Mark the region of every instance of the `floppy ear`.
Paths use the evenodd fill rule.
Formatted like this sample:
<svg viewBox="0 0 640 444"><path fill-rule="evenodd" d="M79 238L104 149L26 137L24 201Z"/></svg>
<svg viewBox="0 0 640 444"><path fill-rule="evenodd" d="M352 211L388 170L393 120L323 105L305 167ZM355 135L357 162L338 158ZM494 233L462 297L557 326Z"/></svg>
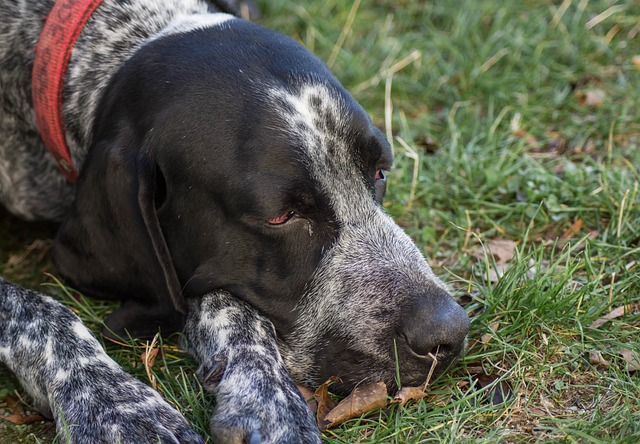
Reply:
<svg viewBox="0 0 640 444"><path fill-rule="evenodd" d="M54 259L60 271L75 287L91 296L104 299L124 300L123 304L106 319L106 328L102 333L109 336L129 334L134 337L153 337L160 327L163 334L181 329L186 311L179 280L174 269L171 257L157 217L156 207L166 192L164 179L151 155L132 146L122 133L117 141L111 142L99 142L90 150L77 185L76 200L70 213L58 232L53 251Z"/></svg>

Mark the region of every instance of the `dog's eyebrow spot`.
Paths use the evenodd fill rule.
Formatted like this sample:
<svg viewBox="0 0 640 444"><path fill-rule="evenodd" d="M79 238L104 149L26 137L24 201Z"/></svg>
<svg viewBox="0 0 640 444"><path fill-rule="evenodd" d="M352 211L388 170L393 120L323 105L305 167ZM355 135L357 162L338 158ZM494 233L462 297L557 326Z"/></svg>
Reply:
<svg viewBox="0 0 640 444"><path fill-rule="evenodd" d="M367 211L370 194L362 172L359 168L360 161L351 146L354 142L353 138L359 136L359 132L354 132L351 123L358 112L346 100L342 95L329 84L314 83L305 85L295 92L277 88L271 88L268 93L283 121L283 130L295 138L295 143L300 146L302 156L306 158L306 163L310 173L324 191L327 196L331 196L331 204L339 219L343 221L362 218ZM343 191L350 190L348 194Z"/></svg>

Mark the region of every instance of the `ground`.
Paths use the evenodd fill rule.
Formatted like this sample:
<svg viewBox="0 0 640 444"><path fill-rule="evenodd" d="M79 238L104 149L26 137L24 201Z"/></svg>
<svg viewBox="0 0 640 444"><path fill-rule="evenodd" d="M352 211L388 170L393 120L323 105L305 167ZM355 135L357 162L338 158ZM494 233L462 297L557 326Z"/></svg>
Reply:
<svg viewBox="0 0 640 444"><path fill-rule="evenodd" d="M636 353L640 353L640 195L640 4L634 1L592 0L491 0L483 1L363 0L294 1L273 0L263 2L261 23L298 39L325 60L393 142L396 160L391 176L386 208L411 235L472 317L469 354L450 374L430 384L426 399L377 411L322 433L325 443L391 443L452 442L461 443L640 442L640 377ZM93 328L111 307L84 300L42 273L52 270L45 253L54 228L47 225L25 225L5 214L0 216L0 272L16 281L47 291L68 302ZM203 398L190 372L191 361L168 340L148 373L144 363L144 343L108 346L111 355L147 383L154 377L159 391L185 413L199 431L206 435L209 400ZM7 421L0 426L0 442L51 443L50 423L15 426ZM6 374L0 374L0 415L15 410L20 391Z"/></svg>

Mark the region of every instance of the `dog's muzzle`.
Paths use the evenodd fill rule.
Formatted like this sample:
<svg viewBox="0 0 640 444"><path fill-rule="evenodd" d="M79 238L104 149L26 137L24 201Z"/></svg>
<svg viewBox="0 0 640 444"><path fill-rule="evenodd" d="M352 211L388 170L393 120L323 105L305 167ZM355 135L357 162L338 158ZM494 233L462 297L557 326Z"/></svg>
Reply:
<svg viewBox="0 0 640 444"><path fill-rule="evenodd" d="M398 333L401 340L397 345L399 357L404 366L400 371L406 375L402 382L406 385L417 385L425 383L425 369L435 365L436 374L444 370L452 363L460 357L464 350L470 322L466 312L445 290L438 288L430 292L416 297L413 302L405 308L402 317L402 324Z"/></svg>

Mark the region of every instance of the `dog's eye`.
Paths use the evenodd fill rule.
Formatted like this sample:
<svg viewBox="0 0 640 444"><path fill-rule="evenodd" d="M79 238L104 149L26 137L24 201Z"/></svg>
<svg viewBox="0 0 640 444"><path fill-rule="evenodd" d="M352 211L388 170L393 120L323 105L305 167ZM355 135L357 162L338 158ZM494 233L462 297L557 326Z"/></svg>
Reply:
<svg viewBox="0 0 640 444"><path fill-rule="evenodd" d="M270 220L269 219L269 224L272 225L281 225L285 223L293 217L295 213L293 211L289 211L277 217Z"/></svg>
<svg viewBox="0 0 640 444"><path fill-rule="evenodd" d="M376 201L380 204L382 204L383 200L386 190L386 177L385 173L383 169L377 169L376 171L374 185L374 197Z"/></svg>

